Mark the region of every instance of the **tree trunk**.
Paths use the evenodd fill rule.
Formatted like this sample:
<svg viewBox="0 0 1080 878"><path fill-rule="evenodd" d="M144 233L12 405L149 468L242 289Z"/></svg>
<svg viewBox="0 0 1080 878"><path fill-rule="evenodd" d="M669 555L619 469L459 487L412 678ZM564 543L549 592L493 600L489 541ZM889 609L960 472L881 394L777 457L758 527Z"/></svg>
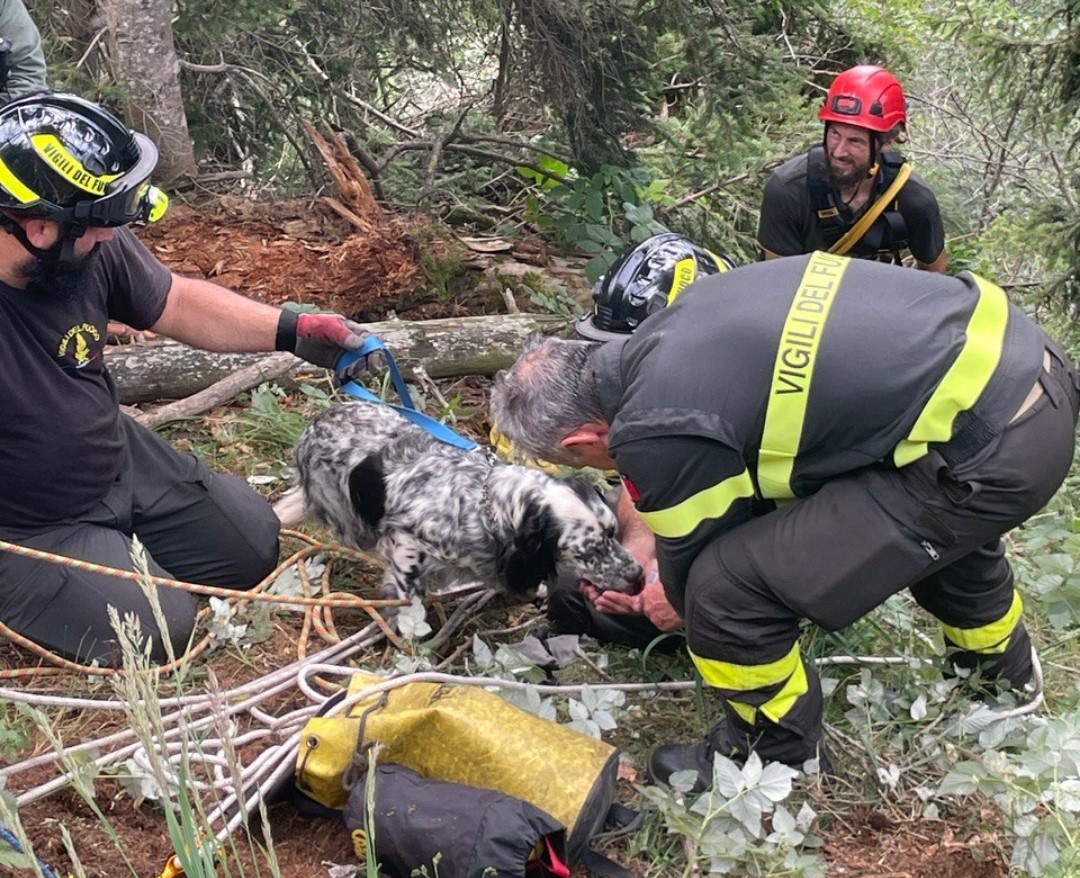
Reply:
<svg viewBox="0 0 1080 878"><path fill-rule="evenodd" d="M390 321L367 324L366 328L383 339L406 377L412 379L416 366L422 366L430 378L444 378L465 375L491 375L512 364L529 338L538 333L550 334L565 328L566 320L550 315L517 314L422 321ZM106 348L105 361L119 392L121 403L126 405L187 397L206 388L240 369L250 366L266 358L266 354L226 354L201 351L173 341L164 339ZM311 374L317 369L297 359L292 375Z"/></svg>
<svg viewBox="0 0 1080 878"><path fill-rule="evenodd" d="M126 87L130 96L125 105L125 118L132 127L147 134L159 146L160 158L155 179L165 182L197 177L197 170L192 143L188 130L179 80L179 64L174 46L171 20L172 0L98 0L108 29L107 37L114 79Z"/></svg>

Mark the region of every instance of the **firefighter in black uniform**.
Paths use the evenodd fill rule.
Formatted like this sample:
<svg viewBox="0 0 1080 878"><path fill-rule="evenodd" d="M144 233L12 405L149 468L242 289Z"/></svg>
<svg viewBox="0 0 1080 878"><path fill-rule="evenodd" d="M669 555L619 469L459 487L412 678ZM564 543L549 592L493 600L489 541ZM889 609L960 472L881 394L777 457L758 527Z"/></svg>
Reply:
<svg viewBox="0 0 1080 878"><path fill-rule="evenodd" d="M635 594L598 590L589 583L562 577L549 588L547 614L552 634L587 634L602 642L667 651L679 648L677 639L660 639L664 633L680 629L683 622L669 602L659 579L654 536L637 512L622 486L607 494L619 518L621 540L645 570L645 586ZM593 287L593 308L575 323L576 334L586 339L599 342L625 339L650 317L675 301L697 279L733 268L735 264L728 256L713 253L678 234L668 232L654 235L624 253Z"/></svg>
<svg viewBox="0 0 1080 878"><path fill-rule="evenodd" d="M822 143L780 165L767 181L760 210L758 237L764 259L801 254L819 250L900 263L904 251L910 251L919 268L942 272L948 267L943 225L937 200L927 183L912 170L905 157L891 147L905 137L907 118L906 101L901 85L890 72L878 66L862 65L846 70L835 78L819 115L825 126Z"/></svg>
<svg viewBox="0 0 1080 878"><path fill-rule="evenodd" d="M818 752L822 731L822 692L813 666L803 662L798 645L801 617L834 631L848 625L905 587L942 623L952 662L1024 686L1032 674L1031 647L1000 536L1042 508L1063 481L1072 463L1080 380L1062 350L995 285L970 274L951 277L820 253L740 267L699 281L625 340L600 344L554 339L537 340L495 384L491 409L498 424L523 451L568 464L617 468L640 513L657 537L660 577L686 626L689 648L701 675L720 694L725 717L701 742L661 746L649 760L652 778L664 782L676 769L698 769L700 788L708 785L714 751L738 757L755 748L761 757L797 765Z"/></svg>

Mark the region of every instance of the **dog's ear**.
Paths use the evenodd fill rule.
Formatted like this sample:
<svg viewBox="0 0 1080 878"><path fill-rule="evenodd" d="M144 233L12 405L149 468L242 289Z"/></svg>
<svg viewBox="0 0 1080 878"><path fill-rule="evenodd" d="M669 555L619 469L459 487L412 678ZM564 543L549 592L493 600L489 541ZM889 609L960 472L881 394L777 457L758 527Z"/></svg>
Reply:
<svg viewBox="0 0 1080 878"><path fill-rule="evenodd" d="M353 507L364 523L371 529L375 529L385 513L386 493L385 472L381 456L368 456L354 467L349 476L349 496Z"/></svg>
<svg viewBox="0 0 1080 878"><path fill-rule="evenodd" d="M532 497L527 503L518 528L496 560L496 567L501 581L505 589L515 595L530 592L555 575L560 527L549 506Z"/></svg>

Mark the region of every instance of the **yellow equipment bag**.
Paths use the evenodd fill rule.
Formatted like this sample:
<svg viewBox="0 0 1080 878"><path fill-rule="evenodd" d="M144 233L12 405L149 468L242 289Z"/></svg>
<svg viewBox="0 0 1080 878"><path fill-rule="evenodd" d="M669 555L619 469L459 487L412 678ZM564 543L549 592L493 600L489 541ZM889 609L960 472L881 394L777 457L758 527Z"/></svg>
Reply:
<svg viewBox="0 0 1080 878"><path fill-rule="evenodd" d="M357 703L341 716L311 718L304 729L297 758L296 785L299 791L327 808L342 809L348 801L348 787L355 781L354 756L376 741L382 746L377 762L402 764L429 778L501 791L531 803L567 826L569 856L573 862L580 857L591 837L601 830L614 798L619 753L606 743L517 708L493 692L475 686L412 682ZM350 680L350 694L384 681L382 677L358 673Z"/></svg>

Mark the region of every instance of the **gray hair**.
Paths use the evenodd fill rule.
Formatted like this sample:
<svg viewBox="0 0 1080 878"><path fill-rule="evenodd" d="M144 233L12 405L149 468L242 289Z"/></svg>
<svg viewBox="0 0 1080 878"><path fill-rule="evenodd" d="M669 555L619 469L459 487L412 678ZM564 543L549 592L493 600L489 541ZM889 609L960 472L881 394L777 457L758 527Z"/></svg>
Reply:
<svg viewBox="0 0 1080 878"><path fill-rule="evenodd" d="M539 337L532 338L514 365L497 376L491 399L491 415L495 427L506 435L522 454L558 462L576 463L577 456L560 445L563 439L582 425L593 422L606 422L592 368L593 355L602 343Z"/></svg>

